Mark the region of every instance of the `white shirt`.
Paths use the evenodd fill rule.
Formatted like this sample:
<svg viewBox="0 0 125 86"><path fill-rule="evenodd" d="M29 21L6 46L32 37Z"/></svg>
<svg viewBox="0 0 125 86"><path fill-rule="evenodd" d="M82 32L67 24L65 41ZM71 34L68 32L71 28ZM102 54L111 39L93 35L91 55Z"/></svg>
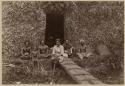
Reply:
<svg viewBox="0 0 125 86"><path fill-rule="evenodd" d="M53 48L52 54L59 54L63 55L64 53L64 47L61 45L57 46L56 44Z"/></svg>

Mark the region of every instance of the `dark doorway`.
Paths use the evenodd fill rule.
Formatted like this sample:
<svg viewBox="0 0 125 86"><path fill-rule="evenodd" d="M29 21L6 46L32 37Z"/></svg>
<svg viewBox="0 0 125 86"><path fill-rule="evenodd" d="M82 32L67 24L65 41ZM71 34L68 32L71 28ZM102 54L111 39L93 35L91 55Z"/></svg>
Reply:
<svg viewBox="0 0 125 86"><path fill-rule="evenodd" d="M61 40L61 43L63 43L64 39L64 16L63 15L55 14L47 14L46 17L46 26L45 39L45 43L50 47L51 47L55 44L55 40L58 38L62 39Z"/></svg>

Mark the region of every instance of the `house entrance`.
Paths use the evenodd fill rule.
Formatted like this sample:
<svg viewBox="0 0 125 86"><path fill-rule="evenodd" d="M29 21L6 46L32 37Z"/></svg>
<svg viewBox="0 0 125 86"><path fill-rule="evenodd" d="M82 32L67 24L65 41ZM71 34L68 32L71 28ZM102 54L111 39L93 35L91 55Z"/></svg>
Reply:
<svg viewBox="0 0 125 86"><path fill-rule="evenodd" d="M64 16L59 14L47 14L46 17L46 26L45 39L45 43L50 47L54 46L55 45L55 41L57 38L61 39L61 43L63 43L64 39Z"/></svg>

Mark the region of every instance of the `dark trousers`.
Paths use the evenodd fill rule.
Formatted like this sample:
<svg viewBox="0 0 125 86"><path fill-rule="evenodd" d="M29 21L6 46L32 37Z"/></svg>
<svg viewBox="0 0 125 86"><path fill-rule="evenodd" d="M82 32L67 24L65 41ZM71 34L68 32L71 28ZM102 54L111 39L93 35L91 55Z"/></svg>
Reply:
<svg viewBox="0 0 125 86"><path fill-rule="evenodd" d="M59 59L54 59L52 60L51 61L51 65L53 70L55 64L55 68L59 68L60 70L61 66L59 63Z"/></svg>

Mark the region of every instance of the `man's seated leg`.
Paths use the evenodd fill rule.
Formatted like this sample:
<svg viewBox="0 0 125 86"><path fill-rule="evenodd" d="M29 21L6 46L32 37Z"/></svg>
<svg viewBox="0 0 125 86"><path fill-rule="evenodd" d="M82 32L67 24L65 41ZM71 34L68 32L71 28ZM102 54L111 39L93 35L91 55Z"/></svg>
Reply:
<svg viewBox="0 0 125 86"><path fill-rule="evenodd" d="M57 57L59 58L59 63L63 62L63 60L67 57L65 53L65 57L64 55L62 56Z"/></svg>
<svg viewBox="0 0 125 86"><path fill-rule="evenodd" d="M78 57L81 59L88 58L87 55L87 53L83 52L85 53L77 53Z"/></svg>
<svg viewBox="0 0 125 86"><path fill-rule="evenodd" d="M82 53L77 53L78 56L82 61L83 57Z"/></svg>
<svg viewBox="0 0 125 86"><path fill-rule="evenodd" d="M63 56L67 58L68 58L68 54L66 53L64 53Z"/></svg>
<svg viewBox="0 0 125 86"><path fill-rule="evenodd" d="M70 48L69 50L65 50L64 57L71 57L72 53Z"/></svg>

